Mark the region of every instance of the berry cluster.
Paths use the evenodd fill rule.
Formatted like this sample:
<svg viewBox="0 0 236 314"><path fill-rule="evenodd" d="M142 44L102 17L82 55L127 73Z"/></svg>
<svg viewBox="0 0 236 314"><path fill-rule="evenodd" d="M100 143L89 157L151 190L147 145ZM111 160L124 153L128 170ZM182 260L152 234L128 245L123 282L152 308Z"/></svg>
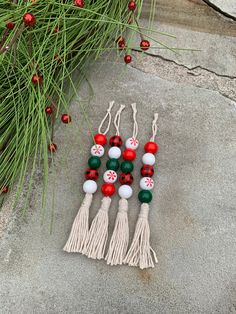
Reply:
<svg viewBox="0 0 236 314"><path fill-rule="evenodd" d="M104 154L104 146L107 142L107 139L105 135L99 133L94 136L94 139L95 143L91 148L91 156L88 161L89 168L87 168L85 172L85 176L86 180L83 185L83 189L85 193L94 194L97 190L97 183L95 182L98 178L98 173L97 169L99 168L101 164L101 160L100 159Z"/></svg>
<svg viewBox="0 0 236 314"><path fill-rule="evenodd" d="M142 177L140 181L140 186L141 190L138 195L139 201L142 203L150 203L152 199L152 195L151 191L154 187L154 182L152 178L152 177L154 173L153 165L155 164L155 154L157 153L158 149L158 145L154 142L151 141L146 143L144 147L145 153L142 158L143 165L140 172Z"/></svg>
<svg viewBox="0 0 236 314"><path fill-rule="evenodd" d="M137 139L133 137L127 139L125 144L126 148L123 153L122 156L124 160L121 164L121 170L122 172L119 179L121 185L118 191L119 196L122 198L127 199L131 197L133 193L133 191L130 185L132 185L133 181L133 176L131 172L132 172L134 167L132 161L135 160L136 156L136 152L135 151L138 147L139 143Z"/></svg>

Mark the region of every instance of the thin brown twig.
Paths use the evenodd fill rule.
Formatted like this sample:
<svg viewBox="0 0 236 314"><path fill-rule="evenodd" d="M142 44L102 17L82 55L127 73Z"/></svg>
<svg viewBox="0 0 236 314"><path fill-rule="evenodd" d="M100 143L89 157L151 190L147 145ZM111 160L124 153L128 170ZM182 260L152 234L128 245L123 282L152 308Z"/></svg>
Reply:
<svg viewBox="0 0 236 314"><path fill-rule="evenodd" d="M1 48L0 50L0 54L4 53L5 52L11 48L16 41L21 35L23 32L25 28L25 26L23 23L21 26L16 33L15 33L10 42L7 46Z"/></svg>
<svg viewBox="0 0 236 314"><path fill-rule="evenodd" d="M9 30L7 29L5 29L3 33L3 35L2 39L0 43L0 49L3 47L6 40L9 34Z"/></svg>

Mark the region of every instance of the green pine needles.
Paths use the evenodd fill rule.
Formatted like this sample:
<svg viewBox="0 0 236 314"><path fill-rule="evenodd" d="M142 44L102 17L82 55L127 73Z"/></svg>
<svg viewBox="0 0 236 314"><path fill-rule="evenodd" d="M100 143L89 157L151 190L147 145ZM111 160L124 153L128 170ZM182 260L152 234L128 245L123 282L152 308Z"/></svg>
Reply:
<svg viewBox="0 0 236 314"><path fill-rule="evenodd" d="M48 172L48 158L53 154L48 147L53 140L54 123L61 112L66 112L70 101L65 91L65 82L69 82L74 92L77 88L70 77L77 67L83 70L92 55L94 61L104 52L112 49L119 50L116 39L123 35L128 29L134 32L141 33L137 23L142 7L142 0L135 0L137 7L135 11L128 10L128 0L84 0L84 7L76 6L73 0L32 0L6 1L0 0L0 185L1 199L12 188L13 184L17 182L18 191L17 196L21 195L23 185L27 174L28 194L30 191L33 177L39 161L43 166L43 175L46 183ZM25 20L22 19L27 12L32 15L25 16ZM45 107L50 107L49 112L45 111Z"/></svg>

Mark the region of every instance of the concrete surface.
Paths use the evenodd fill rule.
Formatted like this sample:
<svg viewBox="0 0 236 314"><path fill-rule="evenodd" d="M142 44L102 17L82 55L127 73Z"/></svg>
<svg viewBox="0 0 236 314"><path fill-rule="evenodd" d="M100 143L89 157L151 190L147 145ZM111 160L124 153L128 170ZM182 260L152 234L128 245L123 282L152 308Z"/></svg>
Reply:
<svg viewBox="0 0 236 314"><path fill-rule="evenodd" d="M55 162L55 173L51 170L46 218L49 223L54 202L54 214L53 233L49 236L49 224L40 225L41 212L35 209L40 208L40 181L36 179L32 207L26 220L6 234L0 245L0 313L127 313L131 314L176 313L180 314L191 313L236 313L236 242L235 237L236 227L235 166L236 144L235 140L236 122L236 103L214 91L182 83L170 82L157 76L117 63L98 63L90 72L90 78L96 96L90 103L74 101L71 110L73 121L71 125L63 126L57 131L55 140L59 147ZM143 271L125 266L117 267L109 267L102 261L94 261L78 254L68 255L61 250L65 242L82 197L82 178L88 155L87 149L90 145L89 133L84 123L83 110L84 105L95 130L111 98L127 105L126 113L122 117L122 134L124 138L131 135L131 109L128 105L132 102L137 101L141 145L150 135L150 128L153 112L159 111L158 140L161 149L158 158L158 169L155 176L156 186L150 214L151 240L159 258L159 264L152 270ZM130 203L130 229L132 235L139 208L137 196L140 161L137 160L135 171L135 194ZM117 197L115 197L110 214L111 227L113 225L117 206ZM84 140L84 150L80 153L82 135ZM91 214L91 219L95 214L97 208L94 204ZM81 97L85 99L85 87Z"/></svg>
<svg viewBox="0 0 236 314"><path fill-rule="evenodd" d="M120 314L197 314L236 313L236 218L235 173L236 142L235 137L236 123L236 33L235 22L225 18L201 0L185 0L171 1L158 0L157 21L153 28L176 35L177 40L151 34L172 47L201 49L202 51L173 53L160 49L151 49L148 56L133 52L133 63L128 67L124 66L121 58L111 56L91 69L89 78L94 89L95 98L87 97L92 90L85 84L80 92L79 101L75 99L71 108L72 124L60 126L56 133L55 141L59 147L55 159L55 169L51 167L46 208L41 211L42 175L39 170L34 182L33 196L30 203L28 214L22 220L11 214L13 193L4 205L0 218L0 314L43 313ZM122 117L122 136L126 139L131 133L131 109L128 105L132 102L137 101L141 145L150 136L153 111L159 111L158 140L160 150L155 178L156 183L150 216L152 244L157 253L159 264L152 270L143 271L125 266L109 267L102 261L92 261L83 256L65 254L62 250L83 195L82 190L83 174L88 156L88 148L91 144L90 131L96 129L111 99L127 105L126 113ZM137 159L134 173L135 181L135 194L130 203L129 219L131 237L139 209L137 198L140 163ZM116 196L110 212L111 230L114 223L118 200ZM91 220L97 211L95 203L91 212ZM147 0L144 7L144 13L151 6ZM100 201L100 195L96 195L96 203ZM54 229L50 236L50 223ZM39 224L44 216L44 225ZM140 148L138 157L143 152Z"/></svg>
<svg viewBox="0 0 236 314"><path fill-rule="evenodd" d="M211 4L212 4L220 9L221 11L226 13L236 18L236 2L233 0L223 0L225 1L219 0L206 0Z"/></svg>

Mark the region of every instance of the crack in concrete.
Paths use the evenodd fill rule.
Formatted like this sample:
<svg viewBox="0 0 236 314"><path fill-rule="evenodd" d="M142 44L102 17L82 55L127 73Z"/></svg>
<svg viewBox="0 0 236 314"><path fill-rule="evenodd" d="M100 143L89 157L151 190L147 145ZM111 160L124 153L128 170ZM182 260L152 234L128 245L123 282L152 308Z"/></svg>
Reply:
<svg viewBox="0 0 236 314"><path fill-rule="evenodd" d="M219 13L223 15L228 18L232 19L232 20L236 21L236 17L224 11L210 1L208 0L201 0L204 2L210 7Z"/></svg>
<svg viewBox="0 0 236 314"><path fill-rule="evenodd" d="M192 67L188 67L187 65L176 62L175 60L169 59L160 55L149 53L151 52L144 52L138 49L131 49L136 52L143 53L149 56L161 59L164 61L170 62L175 64L178 66L183 67L189 70L189 71L193 71L197 69L205 70L206 71L215 75L219 77L222 77L230 79L236 79L236 76L232 76L224 74L220 74L214 71L199 65Z"/></svg>
<svg viewBox="0 0 236 314"><path fill-rule="evenodd" d="M139 60L134 60L134 63L131 64L134 68L143 72L157 75L161 78L178 83L186 84L190 84L197 87L217 92L224 97L235 103L236 101L236 77L227 75L222 75L201 66L189 67L185 65L177 63L176 61L160 56L149 53L145 53L146 56Z"/></svg>

